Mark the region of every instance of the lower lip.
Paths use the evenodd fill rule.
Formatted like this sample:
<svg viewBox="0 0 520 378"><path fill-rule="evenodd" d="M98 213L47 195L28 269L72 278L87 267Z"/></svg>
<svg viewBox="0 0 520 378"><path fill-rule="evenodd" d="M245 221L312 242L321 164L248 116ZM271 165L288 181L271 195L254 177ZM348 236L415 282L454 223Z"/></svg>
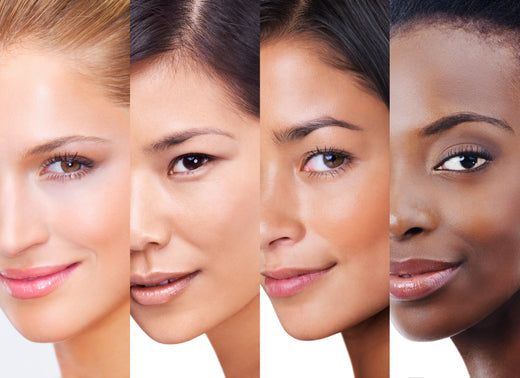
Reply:
<svg viewBox="0 0 520 378"><path fill-rule="evenodd" d="M0 276L0 280L7 291L12 297L19 299L30 299L43 297L51 293L62 285L73 271L79 266L79 262L68 266L64 269L55 273L39 277L28 279L14 279Z"/></svg>
<svg viewBox="0 0 520 378"><path fill-rule="evenodd" d="M139 286L135 286L131 287L131 294L133 299L138 303L145 306L157 305L167 303L186 289L190 284L194 278L198 275L199 271L197 271L180 278L173 282L163 285L149 287Z"/></svg>
<svg viewBox="0 0 520 378"><path fill-rule="evenodd" d="M265 287L267 294L271 297L279 298L292 296L302 291L307 287L327 274L332 269L327 267L327 269L320 271L308 273L284 279L277 279L269 277L265 277Z"/></svg>
<svg viewBox="0 0 520 378"><path fill-rule="evenodd" d="M455 266L439 271L430 272L422 274L415 275L411 277L402 277L394 275L390 275L390 294L393 299L406 301L410 301L422 299L430 295L445 286L459 270L460 266Z"/></svg>

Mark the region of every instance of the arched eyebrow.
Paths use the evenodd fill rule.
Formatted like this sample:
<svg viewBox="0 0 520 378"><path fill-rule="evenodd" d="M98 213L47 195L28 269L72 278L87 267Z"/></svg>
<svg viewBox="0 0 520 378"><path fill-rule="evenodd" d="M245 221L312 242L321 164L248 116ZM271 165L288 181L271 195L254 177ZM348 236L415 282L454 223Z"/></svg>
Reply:
<svg viewBox="0 0 520 378"><path fill-rule="evenodd" d="M294 142L302 139L314 131L324 127L340 127L356 131L362 131L362 128L356 125L330 117L324 117L310 120L280 131L273 131L273 141L277 144L284 144Z"/></svg>
<svg viewBox="0 0 520 378"><path fill-rule="evenodd" d="M43 154L51 152L65 145L76 142L80 142L95 143L100 144L109 143L109 141L105 139L97 137L89 136L73 135L75 136L69 136L57 138L43 143L32 148L27 151L24 155L26 157L34 156Z"/></svg>
<svg viewBox="0 0 520 378"><path fill-rule="evenodd" d="M173 133L166 136L158 141L153 143L145 149L148 152L156 152L163 151L167 149L182 143L188 140L197 136L206 135L220 135L235 139L233 135L226 132L218 129L208 128L195 128Z"/></svg>
<svg viewBox="0 0 520 378"><path fill-rule="evenodd" d="M460 124L470 122L483 122L498 127L514 134L515 134L514 130L507 122L491 117L471 112L466 112L464 113L458 113L440 118L424 127L420 132L420 136L429 136L441 133L447 131Z"/></svg>

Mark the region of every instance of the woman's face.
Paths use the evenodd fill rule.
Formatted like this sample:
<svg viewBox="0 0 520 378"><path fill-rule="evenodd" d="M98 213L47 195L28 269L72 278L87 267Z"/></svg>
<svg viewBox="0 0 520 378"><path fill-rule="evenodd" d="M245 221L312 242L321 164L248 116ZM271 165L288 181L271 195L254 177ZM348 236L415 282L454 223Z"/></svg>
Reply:
<svg viewBox="0 0 520 378"><path fill-rule="evenodd" d="M241 310L258 295L259 287L258 265L259 174L258 121L237 110L224 87L204 72L182 64L174 68L160 63L139 65L132 69L132 188L131 211L131 314L137 322L150 337L162 343L177 343L189 340L211 329Z"/></svg>
<svg viewBox="0 0 520 378"><path fill-rule="evenodd" d="M384 103L364 89L349 72L338 70L322 62L316 54L317 47L314 43L282 40L261 47L261 180L262 196L261 241L263 285L283 326L289 334L300 339L321 338L353 326L383 310L388 304L388 192L389 178L388 111Z"/></svg>
<svg viewBox="0 0 520 378"><path fill-rule="evenodd" d="M391 147L392 151L391 214L391 306L393 318L398 328L410 338L428 340L451 336L475 325L507 301L520 287L520 93L518 83L518 62L506 45L494 45L496 40L484 38L470 32L442 27L425 27L393 39L391 46Z"/></svg>
<svg viewBox="0 0 520 378"><path fill-rule="evenodd" d="M17 329L30 340L44 342L60 341L78 334L127 304L129 195L129 118L127 109L114 106L103 94L102 90L74 70L65 59L27 51L18 51L2 57L0 74L0 185L0 306Z"/></svg>

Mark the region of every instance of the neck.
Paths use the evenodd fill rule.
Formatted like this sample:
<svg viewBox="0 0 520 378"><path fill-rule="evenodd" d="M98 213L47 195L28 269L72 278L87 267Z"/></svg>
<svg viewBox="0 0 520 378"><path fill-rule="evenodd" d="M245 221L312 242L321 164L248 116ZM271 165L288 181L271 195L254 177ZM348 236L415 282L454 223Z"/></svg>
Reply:
<svg viewBox="0 0 520 378"><path fill-rule="evenodd" d="M385 378L389 376L389 309L387 306L384 310L359 324L342 332L342 335L348 351L352 365L355 377L360 378L368 377L373 378Z"/></svg>
<svg viewBox="0 0 520 378"><path fill-rule="evenodd" d="M234 315L209 331L207 335L216 353L225 375L227 378L250 377L259 377L260 355L260 350L259 339L260 333L259 324L259 295L256 295L244 308Z"/></svg>
<svg viewBox="0 0 520 378"><path fill-rule="evenodd" d="M458 335L452 337L452 340L459 351L465 363L471 377L485 377L492 378L516 376L520 370L520 290L497 310L481 322Z"/></svg>
<svg viewBox="0 0 520 378"><path fill-rule="evenodd" d="M125 301L119 308L78 335L54 345L61 372L63 378L86 377L128 377L130 373L129 366L129 301Z"/></svg>

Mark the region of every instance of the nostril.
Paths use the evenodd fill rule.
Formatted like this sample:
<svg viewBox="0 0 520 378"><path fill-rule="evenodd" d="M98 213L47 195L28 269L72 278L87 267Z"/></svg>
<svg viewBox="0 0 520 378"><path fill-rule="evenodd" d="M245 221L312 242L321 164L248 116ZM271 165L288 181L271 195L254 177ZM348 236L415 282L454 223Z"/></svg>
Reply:
<svg viewBox="0 0 520 378"><path fill-rule="evenodd" d="M405 238L406 237L410 237L419 234L423 232L423 229L419 227L413 227L409 229L404 233Z"/></svg>

